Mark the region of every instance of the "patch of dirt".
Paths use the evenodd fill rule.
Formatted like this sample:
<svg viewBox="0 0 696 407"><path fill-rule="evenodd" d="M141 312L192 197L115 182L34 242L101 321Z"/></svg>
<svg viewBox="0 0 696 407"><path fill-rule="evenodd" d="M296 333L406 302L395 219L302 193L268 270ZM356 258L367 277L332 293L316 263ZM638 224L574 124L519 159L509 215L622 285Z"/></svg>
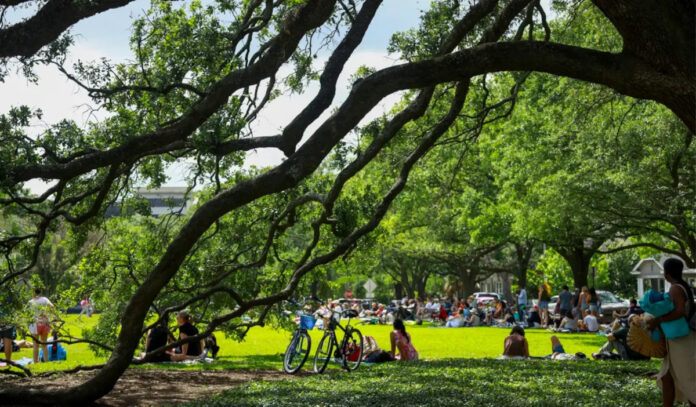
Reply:
<svg viewBox="0 0 696 407"><path fill-rule="evenodd" d="M119 380L111 392L92 405L102 407L161 406L186 402L211 396L230 388L238 386L251 381L262 380L275 380L286 379L294 377L280 371L270 370L168 370L128 369ZM52 378L35 378L24 380L0 381L0 387L9 385L42 388L70 387L81 383L93 376L95 372L86 371Z"/></svg>

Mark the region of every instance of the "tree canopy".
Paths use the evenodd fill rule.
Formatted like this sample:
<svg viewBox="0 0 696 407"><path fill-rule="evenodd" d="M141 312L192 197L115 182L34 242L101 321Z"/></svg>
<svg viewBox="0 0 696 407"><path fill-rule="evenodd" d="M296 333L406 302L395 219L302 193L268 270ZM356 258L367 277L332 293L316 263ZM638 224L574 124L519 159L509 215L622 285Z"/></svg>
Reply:
<svg viewBox="0 0 696 407"><path fill-rule="evenodd" d="M382 0L219 0L206 4L153 0L144 15L133 20L131 62L66 63L73 44L69 29L72 24L130 1L0 0L0 76L16 68L32 80L36 66L49 65L86 91L106 117L82 126L66 118L34 136L28 127L42 112L34 107L18 106L0 116L0 202L2 213L0 286L11 288L35 270L46 247L56 244L54 236L66 236L82 283L117 294L92 338L101 338L110 359L92 378L70 389L11 388L0 391L0 403L83 404L106 394L133 360L133 355L147 327L181 308L196 307L207 324L200 334L183 340L194 342L218 328L239 332L264 322L273 306L315 280L337 260L365 247L385 216L396 229L382 232L416 234L406 240L423 242L423 230L433 239L410 248L441 264L444 273L524 268L534 241L546 241L569 262L577 261L576 281L594 253L610 249L604 242L635 238L694 261L694 148L691 141L696 125L695 3L676 0L632 0L554 1L558 18L550 22L539 0L435 1L423 15L419 27L393 36L391 50L402 62L384 69L365 68L355 73L349 95L323 120L334 99L339 75L372 23ZM189 187L197 202L189 213L152 220L134 190L137 185L161 186L166 181L166 169L180 162L190 166ZM287 92L306 92L309 82L320 85L316 95L278 134L254 134L250 126L270 101ZM272 168L247 169L247 151L272 148L285 154L285 161ZM402 91L404 96L389 114L360 128L361 121L385 96ZM7 23L4 12L19 7L35 8L35 13L19 23ZM51 185L39 196L26 189L27 181L45 180ZM123 219L104 220L108 205L122 206ZM319 49L329 50L325 65L315 73L314 63ZM657 195L646 197L646 180L659 183Z"/></svg>

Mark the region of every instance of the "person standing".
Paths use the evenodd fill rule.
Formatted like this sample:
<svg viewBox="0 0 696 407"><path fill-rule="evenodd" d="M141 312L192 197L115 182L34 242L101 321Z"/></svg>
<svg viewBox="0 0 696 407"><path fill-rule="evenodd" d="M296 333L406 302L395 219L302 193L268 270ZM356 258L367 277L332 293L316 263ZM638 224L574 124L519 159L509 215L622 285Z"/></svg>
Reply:
<svg viewBox="0 0 696 407"><path fill-rule="evenodd" d="M527 304L527 293L524 287L518 287L517 294L518 314L520 323L525 324L525 311Z"/></svg>
<svg viewBox="0 0 696 407"><path fill-rule="evenodd" d="M41 289L35 287L33 296L31 300L29 300L29 306L35 316L34 322L29 325L29 330L34 339L33 354L34 363L39 363L39 345L43 350L44 360L47 361L48 349L47 340L51 330L49 319L46 314L48 308L54 308L54 306L49 299L41 295Z"/></svg>
<svg viewBox="0 0 696 407"><path fill-rule="evenodd" d="M0 304L0 338L3 342L5 360L11 361L13 347L13 340L16 339L16 327L12 323L9 312L7 312L10 305L10 299L8 296L7 303L3 304Z"/></svg>
<svg viewBox="0 0 696 407"><path fill-rule="evenodd" d="M594 287L590 289L589 288L589 292L588 307L589 311L593 316L597 317L599 314L600 301L598 296Z"/></svg>
<svg viewBox="0 0 696 407"><path fill-rule="evenodd" d="M90 294L85 294L85 295L83 299L80 303L81 307L81 309L79 317L80 317L84 314L91 318L92 315L94 311L93 305Z"/></svg>
<svg viewBox="0 0 696 407"><path fill-rule="evenodd" d="M545 284L541 284L538 289L539 291L538 296L538 300L540 317L540 321L542 328L546 328L548 325L548 309L550 298L549 292L548 292Z"/></svg>
<svg viewBox="0 0 696 407"><path fill-rule="evenodd" d="M663 396L663 406L668 407L673 406L675 401L687 402L692 406L696 406L696 332L690 329L688 335L673 339L667 339L667 354L663 360L660 372L658 374L658 385L662 386ZM656 329L660 323L674 321L684 317L688 322L695 312L693 293L690 286L682 277L684 265L680 259L670 258L663 263L664 277L671 285L669 295L674 304L674 309L666 315L652 319L648 324L649 329Z"/></svg>
<svg viewBox="0 0 696 407"><path fill-rule="evenodd" d="M590 295L589 290L587 286L583 286L579 298L579 302L581 314L581 318L584 318L588 313L589 315L589 299Z"/></svg>
<svg viewBox="0 0 696 407"><path fill-rule="evenodd" d="M572 309L572 295L569 291L568 285L563 285L561 293L560 291L558 301L559 305L560 315L563 316L567 315Z"/></svg>

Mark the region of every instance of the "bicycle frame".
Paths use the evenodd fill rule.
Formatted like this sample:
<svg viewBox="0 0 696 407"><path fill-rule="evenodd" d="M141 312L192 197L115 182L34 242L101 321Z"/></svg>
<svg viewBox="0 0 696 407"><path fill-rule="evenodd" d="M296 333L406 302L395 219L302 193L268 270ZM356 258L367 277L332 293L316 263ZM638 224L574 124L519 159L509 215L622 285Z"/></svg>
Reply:
<svg viewBox="0 0 696 407"><path fill-rule="evenodd" d="M334 318L334 312L332 311L327 329L333 343L336 347L336 356L341 357L344 351L344 347L347 345L348 337L347 332L351 327L350 322L352 317L348 317L348 321L345 327L341 326L340 321ZM338 341L336 335L336 327L343 331L343 338L339 347Z"/></svg>

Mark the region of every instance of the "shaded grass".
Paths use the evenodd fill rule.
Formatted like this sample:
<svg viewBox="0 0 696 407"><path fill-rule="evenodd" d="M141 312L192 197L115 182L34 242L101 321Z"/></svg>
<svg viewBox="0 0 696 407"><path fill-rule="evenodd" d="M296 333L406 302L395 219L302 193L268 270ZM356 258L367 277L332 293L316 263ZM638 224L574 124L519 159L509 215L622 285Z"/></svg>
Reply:
<svg viewBox="0 0 696 407"><path fill-rule="evenodd" d="M311 375L300 380L286 380L270 382L254 382L229 390L205 400L199 400L185 406L253 406L360 405L403 406L423 405L436 406L629 406L653 406L660 404L661 394L654 381L647 377L654 371L655 363L645 362L540 361L502 361L486 359L447 359L404 363L395 362L369 367L362 367L352 374Z"/></svg>

